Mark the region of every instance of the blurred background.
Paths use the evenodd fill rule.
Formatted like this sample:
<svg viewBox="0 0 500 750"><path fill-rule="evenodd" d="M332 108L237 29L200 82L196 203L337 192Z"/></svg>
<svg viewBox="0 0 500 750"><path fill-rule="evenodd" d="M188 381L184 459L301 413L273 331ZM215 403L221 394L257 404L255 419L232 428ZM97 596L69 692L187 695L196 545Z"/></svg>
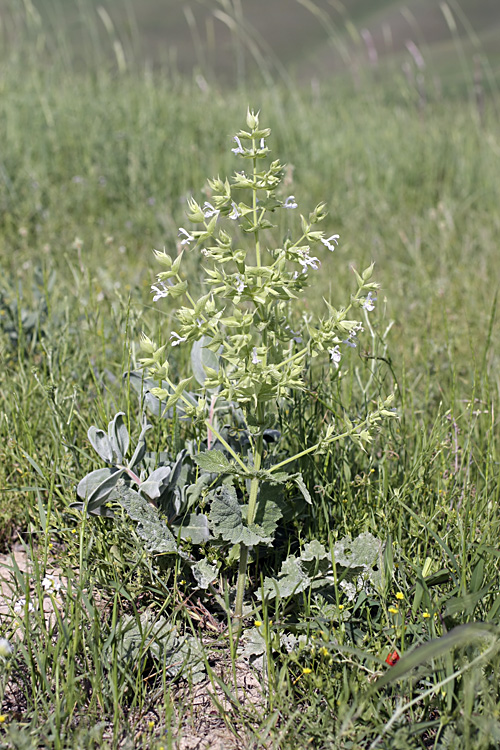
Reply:
<svg viewBox="0 0 500 750"><path fill-rule="evenodd" d="M2 52L13 48L25 34L25 22L33 30L38 53L43 51L48 57L64 54L64 64L79 68L96 64L114 66L121 70L138 65L176 75L195 76L199 83L241 84L255 75L314 82L336 75L359 81L367 69L381 76L396 67L410 76L431 67L437 85L454 91L481 75L497 80L500 70L500 3L496 0L414 0L410 2L381 0L217 0L0 0Z"/></svg>

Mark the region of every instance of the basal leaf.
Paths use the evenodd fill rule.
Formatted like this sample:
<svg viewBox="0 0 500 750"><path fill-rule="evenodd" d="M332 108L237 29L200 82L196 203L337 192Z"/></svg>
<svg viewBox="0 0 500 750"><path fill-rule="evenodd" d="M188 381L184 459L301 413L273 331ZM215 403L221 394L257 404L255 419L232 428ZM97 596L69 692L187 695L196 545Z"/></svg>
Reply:
<svg viewBox="0 0 500 750"><path fill-rule="evenodd" d="M122 412L118 412L108 426L108 437L116 458L116 463L122 463L123 459L127 452L129 444L129 434L123 418L126 415Z"/></svg>
<svg viewBox="0 0 500 750"><path fill-rule="evenodd" d="M210 584L217 578L217 565L212 565L205 559L202 560L194 564L191 569L194 577L199 587L206 590Z"/></svg>
<svg viewBox="0 0 500 750"><path fill-rule="evenodd" d="M104 431L94 426L91 426L87 433L89 441L94 449L102 459L108 463L113 463L113 451L111 443L108 437Z"/></svg>
<svg viewBox="0 0 500 750"><path fill-rule="evenodd" d="M119 503L133 520L137 522L136 530L139 536L145 540L145 547L148 552L159 554L178 554L183 557L187 556L179 550L174 537L164 520L159 516L158 511L137 492L121 483L116 488Z"/></svg>
<svg viewBox="0 0 500 750"><path fill-rule="evenodd" d="M209 518L212 529L215 535L220 537L225 541L235 544L242 543L249 547L262 543L269 543L272 539L261 526L254 524L247 526L243 521L242 508L239 503L233 485L224 485L214 490L211 510Z"/></svg>
<svg viewBox="0 0 500 750"><path fill-rule="evenodd" d="M202 544L210 539L210 534L208 518L205 514L191 514L186 517L179 526L175 526L176 530L178 528L181 538L196 545Z"/></svg>

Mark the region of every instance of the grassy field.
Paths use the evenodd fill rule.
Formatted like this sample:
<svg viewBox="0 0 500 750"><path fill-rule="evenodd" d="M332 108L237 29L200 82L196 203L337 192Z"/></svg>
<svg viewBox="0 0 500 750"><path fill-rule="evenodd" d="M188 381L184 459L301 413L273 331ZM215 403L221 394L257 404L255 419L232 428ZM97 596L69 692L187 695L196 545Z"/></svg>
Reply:
<svg viewBox="0 0 500 750"><path fill-rule="evenodd" d="M0 643L0 748L189 748L202 737L214 748L497 748L500 742L499 648L500 644L498 422L500 333L497 322L500 129L492 66L483 65L482 92L465 75L449 97L434 83L442 68L427 67L421 80L394 67L361 72L354 88L350 77L324 78L315 86L276 82L263 87L250 79L236 89L130 66L120 73L105 66L78 70L69 64L70 47L48 48L38 23L12 26L17 47L6 56L0 79L2 97L0 177L0 538L4 551L28 555L27 571L6 559L2 575L10 580L10 593L2 599ZM365 451L348 439L295 462L314 501L309 505L287 486L288 513L279 520L274 546L257 545L250 562L243 635L237 639L230 613L237 573L234 549L183 540L182 549L220 567L212 594L185 570L183 559L150 554L139 527L124 511L112 519L87 516L72 506L80 479L105 465L93 450L87 432L91 424L103 429L121 410L135 446L145 409L126 374L139 369L141 333L165 343L174 329L175 303L153 304L150 288L158 271L152 248L179 251L178 227L186 226L187 197L210 200L206 177L231 175L236 168L233 135L244 125L247 106L261 110L262 125L271 127L270 155L287 163L281 199L293 194L305 215L323 200L329 212L323 230L341 235L334 254L322 248L321 270L301 304L304 316L324 313L323 297L338 307L357 289L354 274L375 261L374 278L381 286L357 348L345 360L341 382L321 356L308 368L309 389L278 405L282 455L293 455L316 443L329 413L360 420L370 405L394 392L398 419L383 423ZM259 600L263 580L277 575L288 553L307 556L315 539L337 555L339 541L368 533L379 542L378 583L366 588L339 563L333 583ZM190 426L149 413L148 451L177 453L183 446L207 444ZM172 379L190 375L190 348L170 349ZM183 273L196 288L202 275L199 253L188 250ZM364 26L368 4L359 2L352 15L358 29ZM265 233L266 243L282 243L283 227ZM393 5L386 4L373 21L380 24ZM455 48L455 71L467 49Z"/></svg>
<svg viewBox="0 0 500 750"><path fill-rule="evenodd" d="M424 65L448 87L463 89L464 80L471 85L478 65L490 87L499 78L500 62L497 40L500 27L500 13L496 0L464 0L441 3L425 0L410 4L397 0L351 0L347 3L330 0L198 0L188 3L183 0L79 0L71 4L63 0L0 0L1 31L5 45L18 44L20 23L28 16L34 43L50 58L56 41L56 58L64 57L66 64L82 69L91 61L120 68L146 65L172 73L178 72L206 79L236 83L241 87L248 76L258 73L287 81L290 75L304 82L337 74L357 79L363 70L375 67L384 75L386 67L413 66L415 45Z"/></svg>

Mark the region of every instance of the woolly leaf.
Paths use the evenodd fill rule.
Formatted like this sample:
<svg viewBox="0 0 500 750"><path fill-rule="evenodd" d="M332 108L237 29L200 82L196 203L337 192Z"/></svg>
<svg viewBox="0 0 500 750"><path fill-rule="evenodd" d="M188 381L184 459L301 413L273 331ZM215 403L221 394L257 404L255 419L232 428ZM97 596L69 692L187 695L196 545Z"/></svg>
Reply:
<svg viewBox="0 0 500 750"><path fill-rule="evenodd" d="M192 573L199 587L206 590L210 584L217 578L217 565L210 565L206 559L203 559L192 566Z"/></svg>
<svg viewBox="0 0 500 750"><path fill-rule="evenodd" d="M235 489L232 485L224 485L214 490L212 505L209 519L213 532L225 541L235 544L242 543L249 547L262 543L268 543L272 541L272 537L266 533L265 528L255 523L246 526L243 521L242 507L238 502Z"/></svg>
<svg viewBox="0 0 500 750"><path fill-rule="evenodd" d="M203 385L207 376L205 368L209 368L215 373L212 377L216 375L219 369L219 360L216 354L206 347L212 339L208 336L204 336L199 340L194 342L191 351L191 365L194 376L200 385Z"/></svg>
<svg viewBox="0 0 500 750"><path fill-rule="evenodd" d="M190 514L183 520L182 524L178 525L176 524L174 528L179 531L181 538L196 545L202 544L210 539L210 534L208 518L205 514Z"/></svg>
<svg viewBox="0 0 500 750"><path fill-rule="evenodd" d="M145 547L148 552L159 554L178 554L182 557L186 557L185 553L179 550L174 537L164 520L159 516L158 511L139 494L122 483L119 483L116 488L119 503L133 520L137 522L136 530L139 536L145 540Z"/></svg>
<svg viewBox="0 0 500 750"><path fill-rule="evenodd" d="M201 453L194 457L198 466L208 472L217 474L228 473L232 473L235 467L221 451L213 450Z"/></svg>
<svg viewBox="0 0 500 750"><path fill-rule="evenodd" d="M108 437L104 431L93 426L91 426L87 432L88 438L93 448L102 459L108 463L113 463L113 451L111 443Z"/></svg>
<svg viewBox="0 0 500 750"><path fill-rule="evenodd" d="M118 412L108 426L108 437L116 458L116 463L122 463L123 459L127 452L129 444L129 434L123 418L125 416L123 412Z"/></svg>

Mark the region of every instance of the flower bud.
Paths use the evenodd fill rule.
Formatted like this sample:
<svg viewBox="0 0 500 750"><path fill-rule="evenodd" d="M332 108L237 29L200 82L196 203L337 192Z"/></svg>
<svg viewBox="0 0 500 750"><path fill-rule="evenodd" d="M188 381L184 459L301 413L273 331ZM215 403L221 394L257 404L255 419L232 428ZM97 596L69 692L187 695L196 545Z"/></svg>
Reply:
<svg viewBox="0 0 500 750"><path fill-rule="evenodd" d="M259 115L260 111L255 114L253 110L248 109L247 112L246 122L248 127L252 130L257 130L259 125Z"/></svg>

